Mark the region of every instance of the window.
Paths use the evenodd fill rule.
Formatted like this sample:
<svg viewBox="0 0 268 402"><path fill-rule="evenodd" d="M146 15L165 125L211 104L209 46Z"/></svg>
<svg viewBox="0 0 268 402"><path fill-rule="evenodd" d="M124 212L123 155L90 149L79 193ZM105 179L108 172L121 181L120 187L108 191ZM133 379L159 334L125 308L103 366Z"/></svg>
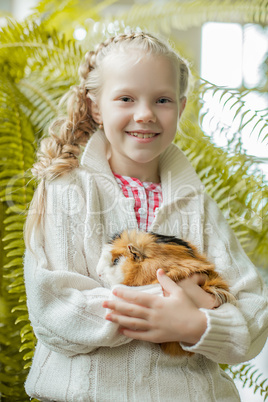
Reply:
<svg viewBox="0 0 268 402"><path fill-rule="evenodd" d="M206 92L203 99L204 104L201 112L203 116L202 127L206 134L211 136L216 144L223 147L240 132L242 145L247 154L255 156L263 161L261 168L268 174L268 154L267 141L261 142L268 134L266 119L268 102L267 87L267 69L268 49L267 36L268 28L253 24L242 25L231 23L220 23L211 22L204 24L202 30L201 57L201 77L215 85L225 87L213 94L213 89ZM238 101L235 105L236 98L235 94L240 89L253 89L243 99L245 106L238 110L241 105ZM233 92L233 96L228 93L224 94L224 89L228 88ZM243 115L248 108L253 111ZM262 130L259 139L256 133Z"/></svg>

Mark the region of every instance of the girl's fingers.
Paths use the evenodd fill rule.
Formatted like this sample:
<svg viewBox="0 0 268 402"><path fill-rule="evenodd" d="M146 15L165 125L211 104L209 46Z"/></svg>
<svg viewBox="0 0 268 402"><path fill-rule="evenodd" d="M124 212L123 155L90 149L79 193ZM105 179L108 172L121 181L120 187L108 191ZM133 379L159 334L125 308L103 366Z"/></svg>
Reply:
<svg viewBox="0 0 268 402"><path fill-rule="evenodd" d="M113 313L108 313L105 318L108 320L118 324L126 329L128 329L132 331L145 331L149 329L150 327L149 323L146 321L141 319L135 318L130 317L118 314L111 312Z"/></svg>
<svg viewBox="0 0 268 402"><path fill-rule="evenodd" d="M147 319L147 313L146 308L128 302L113 300L109 301L106 301L102 304L104 308L107 308L114 311L118 314L125 315L129 317L135 317L143 319Z"/></svg>
<svg viewBox="0 0 268 402"><path fill-rule="evenodd" d="M162 269L158 269L157 272L157 278L161 286L165 296L169 295L174 292L176 292L178 291L178 287L175 282L168 277Z"/></svg>
<svg viewBox="0 0 268 402"><path fill-rule="evenodd" d="M219 304L215 296L207 292L199 286L204 283L206 279L206 275L197 274L181 281L176 284L184 290L188 297L190 297L195 304L197 308L201 308L212 309L218 307Z"/></svg>
<svg viewBox="0 0 268 402"><path fill-rule="evenodd" d="M155 296L151 295L147 293L119 287L113 290L113 294L118 297L123 299L124 301L145 307L152 307Z"/></svg>
<svg viewBox="0 0 268 402"><path fill-rule="evenodd" d="M153 342L150 335L147 331L140 331L132 330L125 328L121 328L119 332L128 337L134 339L144 341L148 341Z"/></svg>
<svg viewBox="0 0 268 402"><path fill-rule="evenodd" d="M196 273L192 275L189 278L192 282L200 286L204 285L208 277L206 274L198 273Z"/></svg>

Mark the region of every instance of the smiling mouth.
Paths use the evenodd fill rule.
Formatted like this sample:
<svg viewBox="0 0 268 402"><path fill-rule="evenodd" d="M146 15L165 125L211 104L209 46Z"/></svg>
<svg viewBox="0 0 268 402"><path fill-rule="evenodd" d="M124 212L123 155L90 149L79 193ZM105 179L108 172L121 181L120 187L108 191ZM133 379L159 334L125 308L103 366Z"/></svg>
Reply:
<svg viewBox="0 0 268 402"><path fill-rule="evenodd" d="M127 132L127 134L128 134L135 137L140 138L146 139L147 138L151 138L156 136L160 133L146 133L146 134L135 132Z"/></svg>

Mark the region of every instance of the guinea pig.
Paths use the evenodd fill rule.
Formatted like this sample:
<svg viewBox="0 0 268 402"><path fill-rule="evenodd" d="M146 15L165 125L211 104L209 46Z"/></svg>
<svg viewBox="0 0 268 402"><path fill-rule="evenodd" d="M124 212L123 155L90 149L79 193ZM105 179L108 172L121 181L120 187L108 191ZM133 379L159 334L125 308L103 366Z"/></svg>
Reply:
<svg viewBox="0 0 268 402"><path fill-rule="evenodd" d="M201 287L207 292L215 296L221 304L228 302L235 303L235 298L230 292L226 281L215 271L215 267L204 255L200 254L192 244L176 237L163 235L150 232L145 232L133 230L129 231L125 230L120 234L116 234L109 243L104 246L102 254L96 269L99 276L104 282L112 286L120 283L129 286L141 286L158 283L156 272L159 268L163 269L168 277L177 282L190 276L195 273L202 273L207 275L207 279ZM177 342L161 343L160 346L164 352L171 355L190 355L190 353L184 351Z"/></svg>

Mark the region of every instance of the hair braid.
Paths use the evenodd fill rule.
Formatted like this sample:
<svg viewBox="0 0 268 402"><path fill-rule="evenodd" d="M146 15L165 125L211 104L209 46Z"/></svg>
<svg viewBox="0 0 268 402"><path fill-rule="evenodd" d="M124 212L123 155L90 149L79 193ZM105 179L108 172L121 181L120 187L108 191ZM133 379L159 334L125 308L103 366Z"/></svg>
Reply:
<svg viewBox="0 0 268 402"><path fill-rule="evenodd" d="M103 42L99 43L94 51L88 51L85 55L85 62L80 65L79 69L79 73L82 81L87 81L88 75L93 69L97 67L97 59L100 54L105 52L105 49L109 47L113 42L114 44L119 43L125 41L130 41L137 38L152 40L153 36L149 34L141 32L131 32L133 33L125 34L122 33L108 38Z"/></svg>
<svg viewBox="0 0 268 402"><path fill-rule="evenodd" d="M39 179L51 180L79 166L78 159L81 152L81 145L84 146L87 142L90 136L96 129L96 125L89 111L89 107L87 99L85 86L74 86L68 93L69 97L67 105L67 116L63 118L59 118L49 126L49 137L45 138L41 141L40 148L37 154L38 161L34 165L32 171L33 175Z"/></svg>

